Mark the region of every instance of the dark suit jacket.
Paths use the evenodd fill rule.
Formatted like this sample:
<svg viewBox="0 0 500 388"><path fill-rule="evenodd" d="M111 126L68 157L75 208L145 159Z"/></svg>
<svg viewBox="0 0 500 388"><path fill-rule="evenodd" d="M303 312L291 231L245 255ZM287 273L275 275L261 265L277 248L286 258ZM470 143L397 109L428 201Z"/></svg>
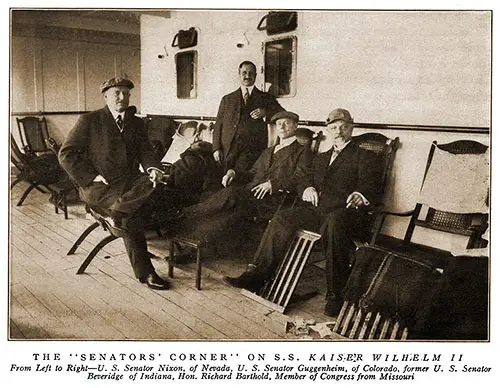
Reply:
<svg viewBox="0 0 500 388"><path fill-rule="evenodd" d="M67 136L59 152L59 160L62 166L79 187L82 200L90 205L98 205L104 208L125 213L132 213L142 205L152 192L153 188L147 177L139 171L139 163L145 170L150 167L160 167L159 163L150 143L142 120L134 115L135 108L130 107L125 114L123 133L120 132L108 107L98 110L82 115ZM100 174L107 180L108 185L93 182L94 178Z"/></svg>
<svg viewBox="0 0 500 388"><path fill-rule="evenodd" d="M213 146L214 151L221 150L224 158L225 169L234 168L241 170L246 170L250 168L260 153L266 148L268 143L267 128L267 123L276 112L284 110L273 95L261 91L255 87L247 104L244 104L241 89L239 88L233 92L223 97L220 103L216 121L213 133ZM256 108L264 108L266 111L266 123L263 119L253 120L248 114ZM247 154L251 154L249 158ZM256 154L255 158L252 157Z"/></svg>
<svg viewBox="0 0 500 388"><path fill-rule="evenodd" d="M237 176L244 175L249 181L246 186L247 189L251 189L257 185L270 180L273 188L273 194L280 190L288 190L295 189L296 185L305 177L312 161L312 153L309 147L305 147L295 141L289 145L283 148L274 153L275 146L270 147L263 151L261 155L248 172L237 172Z"/></svg>
<svg viewBox="0 0 500 388"><path fill-rule="evenodd" d="M296 141L273 154L274 147L270 147L264 151L251 170L247 172L237 172L236 181L230 186L221 189L203 201L186 209L186 214L190 214L196 217L206 216L222 212L226 212L240 205L247 207L255 207L268 201L272 205L274 198L279 197L275 195L267 195L261 200L256 200L250 190L255 186L270 179L273 190L273 194L277 194L279 189L291 189L295 188L297 181L303 179L310 165L312 157L310 149L302 146Z"/></svg>
<svg viewBox="0 0 500 388"><path fill-rule="evenodd" d="M320 195L318 209L319 212L326 213L336 208L345 207L347 198L351 193L357 191L364 195L371 204L379 203L382 190L381 184L382 168L382 164L378 155L373 152L359 147L351 142L344 148L334 161L331 166L328 166L333 150L327 152L315 155L313 160L310 174L298 185L297 190L300 197L305 189L310 186L315 187Z"/></svg>

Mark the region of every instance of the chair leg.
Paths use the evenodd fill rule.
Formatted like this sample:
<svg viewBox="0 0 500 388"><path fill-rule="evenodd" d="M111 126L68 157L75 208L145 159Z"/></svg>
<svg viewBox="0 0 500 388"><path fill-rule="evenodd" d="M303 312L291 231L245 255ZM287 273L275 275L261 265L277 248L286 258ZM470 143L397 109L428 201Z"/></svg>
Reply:
<svg viewBox="0 0 500 388"><path fill-rule="evenodd" d="M109 235L99 242L89 254L78 270L76 274L83 274L88 266L97 254L104 246L113 241L117 239L118 237L111 235Z"/></svg>
<svg viewBox="0 0 500 388"><path fill-rule="evenodd" d="M68 211L67 206L66 193L62 193L62 205L64 214L64 218L67 219L68 219Z"/></svg>
<svg viewBox="0 0 500 388"><path fill-rule="evenodd" d="M172 240L170 240L169 252L168 269L168 276L171 278L173 278L174 263L175 257L175 250L174 241Z"/></svg>
<svg viewBox="0 0 500 388"><path fill-rule="evenodd" d="M70 249L67 254L68 255L74 254L76 250L89 234L95 229L100 226L99 222L96 221L87 228L80 236Z"/></svg>
<svg viewBox="0 0 500 388"><path fill-rule="evenodd" d="M35 185L35 189L42 193L46 194L48 192L46 191L37 185L36 187Z"/></svg>
<svg viewBox="0 0 500 388"><path fill-rule="evenodd" d="M20 182L24 180L21 178L16 178L11 184L10 188L12 189L13 188Z"/></svg>
<svg viewBox="0 0 500 388"><path fill-rule="evenodd" d="M31 183L30 185L25 191L18 202L16 206L21 206L24 201L31 191L35 188L37 188L36 184Z"/></svg>
<svg viewBox="0 0 500 388"><path fill-rule="evenodd" d="M201 290L201 249L199 246L196 250L196 276L195 280L196 288L197 290Z"/></svg>

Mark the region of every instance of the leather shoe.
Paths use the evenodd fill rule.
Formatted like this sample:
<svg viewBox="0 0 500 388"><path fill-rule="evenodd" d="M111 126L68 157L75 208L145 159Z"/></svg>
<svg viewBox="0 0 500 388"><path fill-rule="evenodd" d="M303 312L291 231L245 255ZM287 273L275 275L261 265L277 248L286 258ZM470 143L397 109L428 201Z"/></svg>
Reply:
<svg viewBox="0 0 500 388"><path fill-rule="evenodd" d="M333 295L334 296L328 296L326 300L327 300L325 307L324 314L325 315L331 317L337 317L340 312L343 302L342 300Z"/></svg>
<svg viewBox="0 0 500 388"><path fill-rule="evenodd" d="M238 277L233 277L225 276L222 278L223 282L230 286L238 288L244 288L254 292L258 291L262 284L262 280L261 279L256 272L257 271L247 270L242 274Z"/></svg>
<svg viewBox="0 0 500 388"><path fill-rule="evenodd" d="M162 278L155 273L154 272L149 274L145 277L140 279L140 283L145 283L148 287L149 288L157 290L166 290L170 288L170 284L168 280Z"/></svg>

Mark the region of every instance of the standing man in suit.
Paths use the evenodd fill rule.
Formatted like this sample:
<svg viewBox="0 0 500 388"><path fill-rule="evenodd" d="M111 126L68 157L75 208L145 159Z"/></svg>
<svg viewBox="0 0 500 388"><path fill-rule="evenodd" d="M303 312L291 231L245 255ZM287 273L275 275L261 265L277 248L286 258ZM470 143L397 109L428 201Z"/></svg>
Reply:
<svg viewBox="0 0 500 388"><path fill-rule="evenodd" d="M150 259L144 233L144 228L154 210L170 207L168 196L162 195L156 187L163 177L159 162L150 143L142 120L135 116L135 107L129 107L130 91L135 85L127 78L115 77L103 83L101 89L106 104L104 108L82 115L67 136L59 151L59 160L62 166L79 187L80 198L88 205L113 218L115 226L125 229L123 240L136 277L150 288L163 290L169 288L169 282L157 275ZM141 173L139 165L148 173Z"/></svg>
<svg viewBox="0 0 500 388"><path fill-rule="evenodd" d="M222 98L219 108L213 132L213 154L216 161L223 168L223 175L230 169L236 169L242 171L248 170L257 159L264 149L268 147L267 123L275 113L284 110L273 95L261 91L255 87L256 73L256 65L249 61L244 61L239 66L240 88Z"/></svg>
<svg viewBox="0 0 500 388"><path fill-rule="evenodd" d="M350 273L349 264L350 251L353 246L352 237L358 233L362 233L367 223L367 206L378 203L381 193L380 185L382 170L382 163L376 154L361 148L351 142L353 127L353 119L347 110L339 108L334 110L329 114L326 122L327 128L325 135L330 138L332 145L329 151L314 156L311 173L296 186L303 203L294 208L281 211L269 224L268 234L260 254L246 272L235 278L226 277L224 281L236 287L247 288L253 291L257 291L272 274L283 257L288 244L296 231L301 228L320 231L322 235L323 249L326 259L327 301L324 313L329 316L337 316L342 304L342 292Z"/></svg>

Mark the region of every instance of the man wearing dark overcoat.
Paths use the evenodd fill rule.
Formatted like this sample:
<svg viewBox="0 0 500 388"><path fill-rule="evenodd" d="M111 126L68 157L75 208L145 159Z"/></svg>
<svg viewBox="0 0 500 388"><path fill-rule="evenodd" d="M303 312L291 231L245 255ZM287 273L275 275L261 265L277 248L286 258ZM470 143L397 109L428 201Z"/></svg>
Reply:
<svg viewBox="0 0 500 388"><path fill-rule="evenodd" d="M225 277L225 282L236 287L246 288L257 291L272 274L283 257L290 240L297 230L302 228L321 232L326 263L327 299L325 314L332 317L338 313L342 303L342 292L349 274L349 262L350 252L353 246L352 237L366 228L368 216L366 209L371 204L375 204L380 200L382 164L379 158L375 153L361 148L351 142L353 119L347 110L339 108L332 111L327 118L327 127L325 135L332 140L332 147L326 152L315 155L312 164L311 172L297 186L297 191L302 199L301 203L294 208L281 211L269 224L265 241L259 255L244 273L237 278Z"/></svg>
<svg viewBox="0 0 500 388"><path fill-rule="evenodd" d="M117 227L125 229L123 240L134 272L139 281L154 289L169 289L169 282L157 275L150 259L144 233L144 227L154 209L163 206L169 206L167 198L155 189L157 184L163 178L158 159L151 146L142 120L135 115L135 107L129 107L130 90L135 86L127 78L115 77L103 83L100 89L107 104L104 108L82 115L68 134L59 151L59 162L78 186L81 199L92 208L97 208L107 216L111 216ZM140 165L146 173L140 172Z"/></svg>
<svg viewBox="0 0 500 388"><path fill-rule="evenodd" d="M249 171L238 171L230 170L231 175L227 182L227 187L221 189L199 203L184 209L185 218L181 225L185 232L205 241L211 241L221 233L232 235L224 241L238 241L230 237L242 235L241 231L249 225L246 221L250 220L256 217L260 220L270 219L277 209L283 197L282 190L294 190L297 183L304 178L312 159L311 148L302 146L296 139L295 134L299 116L292 112L281 111L274 115L271 121L276 123L276 129L280 144L267 148Z"/></svg>
<svg viewBox="0 0 500 388"><path fill-rule="evenodd" d="M215 160L221 165L223 175L229 169L236 169L242 171L249 169L268 145L268 136L267 123L272 116L279 111L284 110L273 95L262 91L255 87L256 71L256 65L249 61L243 61L239 67L239 75L241 86L235 91L223 97L220 103L213 133L213 152Z"/></svg>

